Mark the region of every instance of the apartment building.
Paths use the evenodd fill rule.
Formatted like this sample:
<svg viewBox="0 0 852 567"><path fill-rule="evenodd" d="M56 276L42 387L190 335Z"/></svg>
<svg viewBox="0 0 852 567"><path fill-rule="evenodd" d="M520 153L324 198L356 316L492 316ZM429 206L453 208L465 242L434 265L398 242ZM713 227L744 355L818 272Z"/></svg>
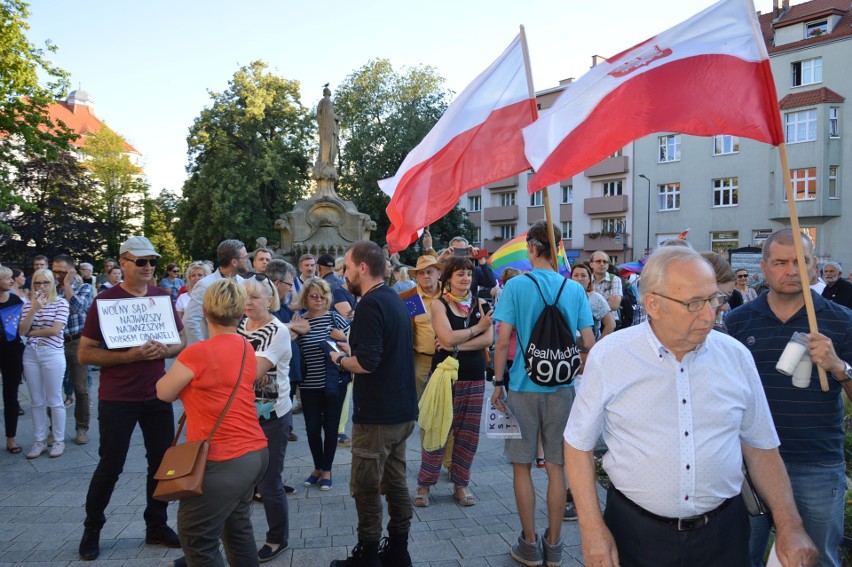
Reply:
<svg viewBox="0 0 852 567"><path fill-rule="evenodd" d="M849 0L814 0L791 6L785 1L758 18L769 55L779 99L795 202L800 224L815 240L817 254L822 262L831 259L852 265L852 255L848 249L852 200L842 192L852 189L852 145L843 143L843 137L852 131L852 118L848 109L844 112L845 98L852 93L852 13ZM635 164L632 181L639 186L639 197L632 211L637 233L646 232L653 246L688 229L688 239L696 249L723 250L747 246L760 246L770 233L790 224L779 151L772 146L723 134L710 138L687 136L672 132L651 135L634 142Z"/></svg>

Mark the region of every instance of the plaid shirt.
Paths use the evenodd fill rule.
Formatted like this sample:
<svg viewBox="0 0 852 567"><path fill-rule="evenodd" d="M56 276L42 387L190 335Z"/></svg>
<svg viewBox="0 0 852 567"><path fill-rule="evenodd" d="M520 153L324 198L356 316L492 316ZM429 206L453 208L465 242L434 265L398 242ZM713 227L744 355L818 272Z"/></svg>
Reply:
<svg viewBox="0 0 852 567"><path fill-rule="evenodd" d="M72 337L81 333L85 323L87 313L93 302L93 290L91 285L75 280L72 284L72 288L74 292L73 296L68 300L70 308L68 320L64 333L65 337Z"/></svg>

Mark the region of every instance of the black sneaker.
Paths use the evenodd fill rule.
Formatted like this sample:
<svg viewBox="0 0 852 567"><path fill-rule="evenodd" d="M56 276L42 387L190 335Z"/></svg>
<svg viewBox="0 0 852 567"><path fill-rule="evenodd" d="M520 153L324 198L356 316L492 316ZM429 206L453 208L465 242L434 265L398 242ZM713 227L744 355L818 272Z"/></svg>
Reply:
<svg viewBox="0 0 852 567"><path fill-rule="evenodd" d="M99 541L100 529L89 528L85 528L79 547L78 551L81 559L85 561L91 561L96 559L99 555Z"/></svg>
<svg viewBox="0 0 852 567"><path fill-rule="evenodd" d="M166 547L175 548L181 547L178 536L171 528L166 525L164 525L157 528L149 528L146 532L146 536L145 543L152 545L162 545Z"/></svg>
<svg viewBox="0 0 852 567"><path fill-rule="evenodd" d="M578 518L576 510L573 502L566 503L565 509L563 515L563 521L576 521Z"/></svg>
<svg viewBox="0 0 852 567"><path fill-rule="evenodd" d="M297 493L297 490L293 487L285 484L284 486L284 490L286 495L292 495Z"/></svg>
<svg viewBox="0 0 852 567"><path fill-rule="evenodd" d="M370 544L363 544L359 542L353 549L351 557L341 560L335 560L331 562L330 567L382 567L378 555L378 542Z"/></svg>
<svg viewBox="0 0 852 567"><path fill-rule="evenodd" d="M263 563L270 561L276 557L280 554L288 549L288 544L284 543L274 550L268 545L264 544L258 551L258 562Z"/></svg>

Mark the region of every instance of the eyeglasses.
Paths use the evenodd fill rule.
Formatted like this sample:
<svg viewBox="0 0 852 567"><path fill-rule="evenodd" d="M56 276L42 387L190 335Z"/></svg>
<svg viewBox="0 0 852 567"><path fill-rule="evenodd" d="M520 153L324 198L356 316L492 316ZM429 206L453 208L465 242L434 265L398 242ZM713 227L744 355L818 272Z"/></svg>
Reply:
<svg viewBox="0 0 852 567"><path fill-rule="evenodd" d="M686 307L687 311L695 313L700 311L709 303L711 308L715 309L721 306L728 301L728 295L724 293L718 292L705 299L698 299L687 301L680 300L655 292L651 292L651 293L682 305Z"/></svg>
<svg viewBox="0 0 852 567"><path fill-rule="evenodd" d="M47 281L35 281L32 283L33 287L38 286L45 286L50 285L51 282Z"/></svg>
<svg viewBox="0 0 852 567"><path fill-rule="evenodd" d="M739 279L746 279L749 277L748 274L738 274L736 277Z"/></svg>
<svg viewBox="0 0 852 567"><path fill-rule="evenodd" d="M134 263L138 267L142 268L150 264L151 267L154 268L158 265L158 259L128 258L124 258L124 260Z"/></svg>
<svg viewBox="0 0 852 567"><path fill-rule="evenodd" d="M607 260L602 260L598 259L600 260L593 260L592 263L608 265L610 262Z"/></svg>
<svg viewBox="0 0 852 567"><path fill-rule="evenodd" d="M309 299L314 300L324 300L325 298L325 296L324 295L316 294L309 294L308 297Z"/></svg>
<svg viewBox="0 0 852 567"><path fill-rule="evenodd" d="M175 269L168 271L171 273L177 273L180 271L176 269Z"/></svg>

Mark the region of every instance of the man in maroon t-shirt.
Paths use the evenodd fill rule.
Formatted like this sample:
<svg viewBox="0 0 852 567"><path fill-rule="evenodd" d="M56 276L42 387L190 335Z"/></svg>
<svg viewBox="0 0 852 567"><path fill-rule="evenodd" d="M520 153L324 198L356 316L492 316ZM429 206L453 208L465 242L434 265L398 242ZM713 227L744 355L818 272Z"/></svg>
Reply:
<svg viewBox="0 0 852 567"><path fill-rule="evenodd" d="M138 423L142 430L148 463L146 492L147 502L144 514L146 525L146 543L180 548L178 536L167 524L167 503L152 499L156 482L153 477L174 435L174 417L171 404L157 399L155 382L165 374L164 359L174 357L185 347L185 340L180 318L174 313L175 322L180 335L181 343L168 345L150 339L139 347L106 349L99 320L98 301L167 295L168 291L151 285L159 255L148 239L135 235L121 245L119 262L124 274L124 281L97 296L88 313L82 333L78 354L79 363L101 366L98 409L100 439L99 462L91 480L86 500L86 517L79 552L82 560L95 560L99 554L99 536L106 519L104 513L125 462L132 434Z"/></svg>

